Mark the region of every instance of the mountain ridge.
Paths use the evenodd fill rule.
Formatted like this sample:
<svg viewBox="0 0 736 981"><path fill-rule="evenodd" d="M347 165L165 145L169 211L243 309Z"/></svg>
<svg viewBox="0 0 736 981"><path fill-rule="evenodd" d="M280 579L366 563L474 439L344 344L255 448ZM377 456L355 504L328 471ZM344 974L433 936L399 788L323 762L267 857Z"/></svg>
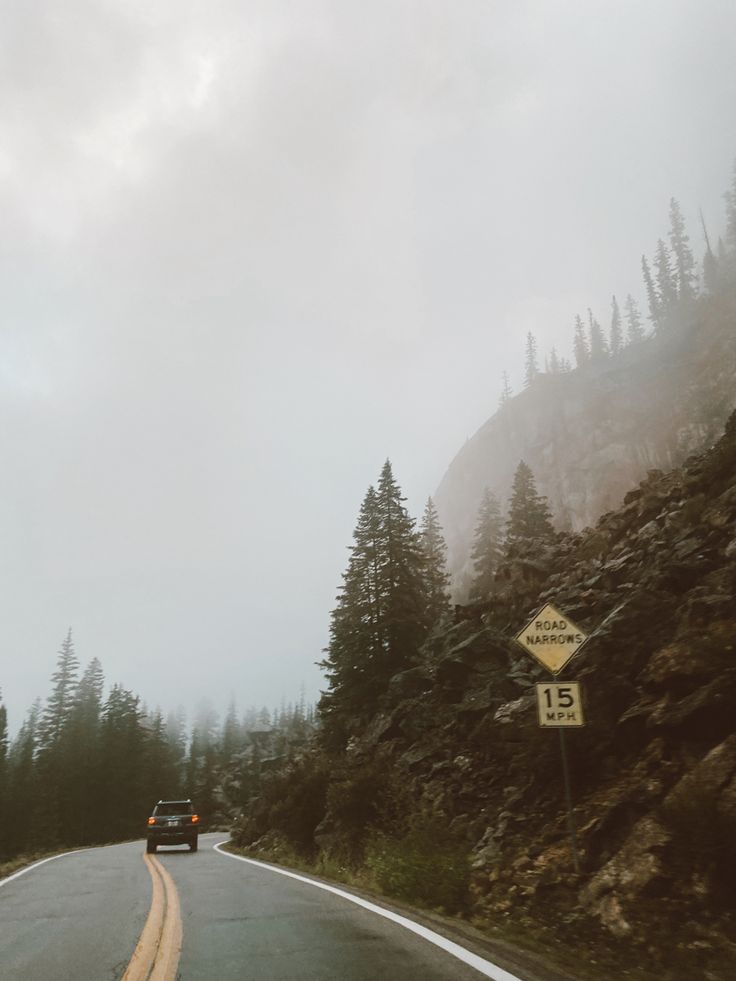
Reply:
<svg viewBox="0 0 736 981"><path fill-rule="evenodd" d="M445 533L454 598L459 602L466 601L473 572L469 556L478 507L485 487L491 490L503 504L508 498L513 474L521 458L533 469L539 491L547 497L557 528L576 532L593 525L602 514L620 505L626 493L643 479L649 469L668 470L683 463L688 455L713 443L736 404L736 299L732 292L722 291L682 307L663 329L610 358L567 372L539 375L531 385L500 407L461 448L450 464L433 498Z"/></svg>

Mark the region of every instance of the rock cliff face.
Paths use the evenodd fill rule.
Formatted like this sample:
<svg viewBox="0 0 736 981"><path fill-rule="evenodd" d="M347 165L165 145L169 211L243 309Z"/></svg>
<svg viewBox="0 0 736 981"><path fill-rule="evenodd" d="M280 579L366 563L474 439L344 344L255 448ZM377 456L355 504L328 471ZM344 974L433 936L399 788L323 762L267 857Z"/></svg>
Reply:
<svg viewBox="0 0 736 981"><path fill-rule="evenodd" d="M736 416L732 414L723 437L713 447L666 474L655 470L594 526L510 556L498 570L493 595L484 603L457 609L456 622L430 637L416 666L393 677L374 718L356 730L343 753L327 757L317 749L290 767L244 818L233 836L256 853L279 839L342 864L347 856L383 874L390 894L418 868L418 883L459 876L457 855L443 839L464 843L472 861L465 910L492 933L510 925L521 945L533 935L568 978L731 981L736 958ZM538 726L534 683L547 675L512 639L542 604L552 601L591 637L561 676L583 684L587 726L567 733L581 873L574 873L557 734ZM435 891L426 900L431 906L451 903ZM300 807L305 817L298 836L292 828ZM573 962L563 963L564 951L575 951Z"/></svg>
<svg viewBox="0 0 736 981"><path fill-rule="evenodd" d="M509 559L498 572L496 592L487 603L459 609L457 624L429 645L427 664L393 678L382 712L349 750L352 768L376 759L395 772L420 809L430 809L473 844L473 911L493 923L506 915L536 931L544 923L556 938L597 949L608 935L614 962L625 965L631 952L645 976L680 979L694 975L725 980L735 962L736 776L736 412L717 446L667 474L655 472L625 496L623 506L580 534L560 534L556 543ZM582 875L575 876L565 812L557 734L538 727L533 683L548 676L510 640L545 602L553 602L590 634L590 640L562 674L583 684L587 716L586 728L567 732ZM595 978L610 976L602 965Z"/></svg>
<svg viewBox="0 0 736 981"><path fill-rule="evenodd" d="M505 507L514 472L521 458L533 468L539 491L548 497L557 528L576 531L593 524L603 513L619 506L626 492L644 478L649 469L670 469L715 440L736 403L736 296L725 294L700 300L665 332L624 350L618 357L565 374L541 375L534 384L499 409L464 446L452 462L434 497L448 544L448 560L457 601L465 601L471 570L468 556L482 490L489 486Z"/></svg>

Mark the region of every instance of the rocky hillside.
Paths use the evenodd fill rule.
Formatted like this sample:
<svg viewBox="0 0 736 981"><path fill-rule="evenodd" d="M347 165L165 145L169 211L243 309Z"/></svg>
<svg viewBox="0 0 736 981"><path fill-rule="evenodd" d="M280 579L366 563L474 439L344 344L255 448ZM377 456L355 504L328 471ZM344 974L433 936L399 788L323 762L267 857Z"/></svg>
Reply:
<svg viewBox="0 0 736 981"><path fill-rule="evenodd" d="M601 514L620 505L626 492L653 468L668 469L681 464L689 454L713 443L736 404L736 293L725 290L714 296L701 298L688 309L681 309L664 331L605 360L568 373L539 375L534 384L500 408L463 447L451 464L434 497L448 544L448 560L459 602L467 595L469 550L481 495L486 485L506 503L514 471L522 458L532 467L540 492L548 497L557 528L577 531L594 524Z"/></svg>
<svg viewBox="0 0 736 981"><path fill-rule="evenodd" d="M456 622L426 644L423 662L394 677L375 718L335 757L315 749L264 780L261 796L245 814L235 834L242 846L287 861L294 856L365 870L387 892L448 909L460 909L491 932L516 933L524 943L538 943L568 977L681 979L694 977L727 981L736 962L736 627L736 412L716 446L667 473L654 470L591 530L560 534L553 544L510 557L498 573L495 596L488 603L459 609ZM552 601L592 636L562 676L583 683L588 725L567 733L581 870L575 875L567 827L557 733L537 727L533 683L545 674L511 639L545 601Z"/></svg>

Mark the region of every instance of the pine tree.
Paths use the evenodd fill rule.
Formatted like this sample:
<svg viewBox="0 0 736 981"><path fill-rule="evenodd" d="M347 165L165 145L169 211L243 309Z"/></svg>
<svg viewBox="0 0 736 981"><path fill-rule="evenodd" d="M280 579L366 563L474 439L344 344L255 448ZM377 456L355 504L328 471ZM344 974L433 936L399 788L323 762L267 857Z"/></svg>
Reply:
<svg viewBox="0 0 736 981"><path fill-rule="evenodd" d="M326 743L343 745L350 719L368 719L392 675L403 670L413 662L427 631L426 612L427 605L423 576L423 562L420 539L404 506L404 499L394 479L390 463L386 460L376 490L370 487L363 502L354 534L349 563L331 620L329 645L322 666L327 672L329 688L319 703Z"/></svg>
<svg viewBox="0 0 736 981"><path fill-rule="evenodd" d="M561 372L560 362L555 347L553 346L550 353L548 369L551 374L556 374Z"/></svg>
<svg viewBox="0 0 736 981"><path fill-rule="evenodd" d="M709 246L703 256L703 284L706 292L711 295L717 292L719 285L719 266L718 261Z"/></svg>
<svg viewBox="0 0 736 981"><path fill-rule="evenodd" d="M512 396L512 390L509 383L508 373L505 371L502 372L502 389L499 401L499 405L502 406L506 404Z"/></svg>
<svg viewBox="0 0 736 981"><path fill-rule="evenodd" d="M608 354L608 349L603 331L598 321L593 317L591 309L588 308L590 356L592 362L599 362L605 359Z"/></svg>
<svg viewBox="0 0 736 981"><path fill-rule="evenodd" d="M3 780L5 773L5 767L7 762L8 744L7 711L5 706L2 701L2 693L0 689L0 790L3 785Z"/></svg>
<svg viewBox="0 0 736 981"><path fill-rule="evenodd" d="M151 802L147 797L143 770L141 764L145 739L138 696L116 684L111 689L102 710L100 729L100 777L95 816L98 827L103 828L107 840L119 840L140 832L140 815L150 813Z"/></svg>
<svg viewBox="0 0 736 981"><path fill-rule="evenodd" d="M533 333L528 331L526 341L525 373L524 380L525 388L533 383L539 374L537 358L537 343Z"/></svg>
<svg viewBox="0 0 736 981"><path fill-rule="evenodd" d="M409 517L400 488L394 479L390 462L386 460L379 479L376 500L379 522L378 543L384 558L383 572L379 580L379 607L385 623L386 651L386 667L388 676L408 665L413 658L426 632L426 623L423 616L425 604L421 548L418 534L414 529L414 520Z"/></svg>
<svg viewBox="0 0 736 981"><path fill-rule="evenodd" d="M7 822L6 808L9 800L7 796L8 744L7 711L2 701L2 694L0 690L0 860L6 856L3 845L4 833Z"/></svg>
<svg viewBox="0 0 736 981"><path fill-rule="evenodd" d="M590 354L584 326L581 318L578 314L575 319L574 352L576 367L581 368L590 361Z"/></svg>
<svg viewBox="0 0 736 981"><path fill-rule="evenodd" d="M506 547L530 545L535 542L551 540L555 534L546 498L538 494L534 477L530 468L521 460L514 475L507 526Z"/></svg>
<svg viewBox="0 0 736 981"><path fill-rule="evenodd" d="M242 736L234 698L231 698L225 718L222 731L221 753L223 762L227 762L240 748L242 743Z"/></svg>
<svg viewBox="0 0 736 981"><path fill-rule="evenodd" d="M59 651L56 670L51 679L53 687L47 701L40 725L40 739L43 747L48 747L57 743L69 719L73 706L77 683L78 660L75 653L72 638L71 627Z"/></svg>
<svg viewBox="0 0 736 981"><path fill-rule="evenodd" d="M706 250L703 257L703 285L706 292L711 295L715 293L719 286L719 266L718 261L712 250L710 239L702 209L700 209L699 213Z"/></svg>
<svg viewBox="0 0 736 981"><path fill-rule="evenodd" d="M95 818L90 812L89 802L95 797L95 790L100 774L99 744L101 711L104 681L101 664L97 658L93 658L84 671L75 692L65 739L66 753L72 762L66 779L67 789L67 812L59 815L59 819L63 824L63 839L70 843L88 844L92 842L96 826Z"/></svg>
<svg viewBox="0 0 736 981"><path fill-rule="evenodd" d="M425 621L432 627L446 620L450 614L449 588L450 578L446 568L446 546L434 501L429 497L423 515L420 533L420 537L424 561L424 589L426 606Z"/></svg>
<svg viewBox="0 0 736 981"><path fill-rule="evenodd" d="M649 312L649 318L655 327L658 327L661 322L663 313L662 306L662 299L654 283L650 268L646 258L643 254L641 259L642 269L642 273L646 290Z"/></svg>
<svg viewBox="0 0 736 981"><path fill-rule="evenodd" d="M609 337L609 345L611 354L615 356L619 354L623 347L623 336L621 316L618 303L615 294L612 297L612 313Z"/></svg>
<svg viewBox="0 0 736 981"><path fill-rule="evenodd" d="M493 589L495 574L503 554L503 520L497 498L486 488L483 494L478 512L471 555L475 572L470 589L471 600L486 600Z"/></svg>
<svg viewBox="0 0 736 981"><path fill-rule="evenodd" d="M694 298L696 278L694 259L689 244L689 238L686 233L684 220L678 203L675 198L671 198L670 205L670 230L669 235L674 263L674 269L673 274L677 298L681 300L690 300Z"/></svg>
<svg viewBox="0 0 736 981"><path fill-rule="evenodd" d="M663 240L659 238L654 260L656 275L657 293L660 299L660 305L661 315L659 323L662 323L676 301L677 297L676 281L672 270L670 254Z"/></svg>
<svg viewBox="0 0 736 981"><path fill-rule="evenodd" d="M0 851L9 857L31 849L37 844L45 845L47 843L34 841L36 821L34 812L38 805L43 789L39 784L35 770L34 763L36 757L38 729L41 710L40 700L35 700L8 752L7 799L12 800L13 806L7 809L3 829L3 845Z"/></svg>
<svg viewBox="0 0 736 981"><path fill-rule="evenodd" d="M625 306L627 321L627 341L629 344L636 343L644 339L644 331L638 306L631 294L627 294Z"/></svg>

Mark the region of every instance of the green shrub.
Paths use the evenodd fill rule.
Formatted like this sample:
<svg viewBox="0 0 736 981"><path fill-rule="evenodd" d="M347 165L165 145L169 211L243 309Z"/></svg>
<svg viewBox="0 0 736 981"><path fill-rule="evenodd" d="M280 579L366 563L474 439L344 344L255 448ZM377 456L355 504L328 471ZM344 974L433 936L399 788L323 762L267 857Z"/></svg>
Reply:
<svg viewBox="0 0 736 981"><path fill-rule="evenodd" d="M419 818L402 838L392 838L382 834L374 835L367 844L365 864L381 891L390 896L448 912L460 912L467 906L470 867L468 842L459 840L448 831L445 823L436 818Z"/></svg>

